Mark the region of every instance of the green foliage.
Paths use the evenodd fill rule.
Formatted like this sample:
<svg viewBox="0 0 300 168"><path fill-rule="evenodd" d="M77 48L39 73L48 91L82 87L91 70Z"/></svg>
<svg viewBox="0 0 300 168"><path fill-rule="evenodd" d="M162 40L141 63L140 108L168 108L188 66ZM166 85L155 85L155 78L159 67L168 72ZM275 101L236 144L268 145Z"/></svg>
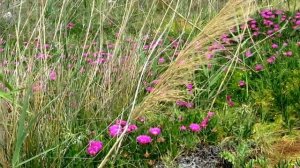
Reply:
<svg viewBox="0 0 300 168"><path fill-rule="evenodd" d="M249 146L252 144L246 141L242 141L235 147L234 151L224 151L220 154L222 158L223 158L233 164L234 167L239 168L239 167L252 168L255 166L253 165L258 165L261 167L266 167L266 162L265 158L253 155L252 148ZM252 157L254 156L255 158Z"/></svg>
<svg viewBox="0 0 300 168"><path fill-rule="evenodd" d="M7 40L0 47L0 99L9 102L14 111L4 115L3 125L9 136L5 155L13 167L96 167L111 148L116 139L107 136L107 127L117 118L127 118L141 71L149 56L150 60L146 67L146 73L142 79L145 84L138 92L138 103L147 93L144 89L163 72L167 69L169 64L176 59L176 53L183 48L199 31L206 22L216 14L225 1L172 1L171 8L153 1L131 1L112 3L108 1L99 1L77 0L72 1L62 0L35 1L31 0L20 2L6 1L0 8L7 8L0 15L0 39ZM199 142L224 145L226 150L221 156L238 167L266 166L267 161L254 151L258 149L269 149L271 143L277 140L278 131L287 128L291 131L300 126L300 90L300 78L299 31L291 28L291 24L282 23L282 37L271 39L263 35L253 38L247 28L243 42L234 42L229 46L235 54L227 51L216 51L215 59L211 60L212 68L204 65L196 68L194 88L195 99L191 99L197 109L170 107L173 103L165 104L168 117L158 115L155 122L137 123L139 130L125 137L117 155L112 156L109 162L109 167L151 167L155 161L161 158L172 165L172 161L184 150L193 149ZM216 115L209 123L208 127L199 133L192 133L188 131L180 131L180 126L201 122L208 110L216 111ZM150 146L142 146L136 143L136 137L141 134L146 134L151 126L161 126L162 134L154 139ZM109 53L114 60L106 64L96 65L88 63L82 55L89 52L91 58L101 52ZM90 139L97 139L106 143L104 148L96 157L91 157L86 154L86 147ZM48 80L51 68L57 71L57 80L53 81ZM274 54L279 54L274 64L268 64L265 59ZM11 20L6 20L1 16L10 10L14 16ZM254 54L253 58L245 59L244 54L249 48ZM161 40L161 44L156 49L144 49L154 43ZM264 70L260 72L253 71L256 64L263 64ZM235 38L241 35L242 29L238 26L238 31L228 36ZM235 103L232 108L225 99L229 94ZM272 42L279 45L278 53L270 47ZM282 56L285 51L293 51L293 57ZM38 54L49 55L48 59L37 59ZM238 87L239 80L247 82L245 87ZM166 62L162 64L157 63L159 58L165 58ZM74 23L74 28L66 29L68 23ZM178 48L171 45L174 40L179 42ZM50 45L49 49L40 47L46 43ZM284 166L288 164L283 162L277 165ZM264 27L260 31L266 31L269 29ZM284 42L288 42L288 46L283 46ZM35 86L42 87L35 91ZM181 88L186 89L184 83ZM115 43L113 47L108 46Z"/></svg>

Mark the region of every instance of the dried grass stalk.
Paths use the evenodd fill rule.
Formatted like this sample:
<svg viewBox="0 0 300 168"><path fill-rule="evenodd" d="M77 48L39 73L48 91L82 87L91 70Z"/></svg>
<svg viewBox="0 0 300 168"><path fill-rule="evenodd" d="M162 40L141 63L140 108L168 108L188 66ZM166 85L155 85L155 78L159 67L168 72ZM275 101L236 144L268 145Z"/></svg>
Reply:
<svg viewBox="0 0 300 168"><path fill-rule="evenodd" d="M183 89L182 89L185 84L192 81L194 72L199 65L204 65L208 63L208 60L205 58L204 53L207 52L208 45L210 44L218 38L223 34L229 32L232 27L245 23L248 19L250 13L254 12L254 0L229 0L227 3L214 19L213 19L205 26L200 34L189 44L179 54L176 60L172 62L166 71L158 78L159 82L155 87L153 92L146 96L142 102L136 107L132 114L132 118L136 119L141 116L145 116L150 117L157 112L163 107L165 103L172 103L178 100L188 99L190 95Z"/></svg>

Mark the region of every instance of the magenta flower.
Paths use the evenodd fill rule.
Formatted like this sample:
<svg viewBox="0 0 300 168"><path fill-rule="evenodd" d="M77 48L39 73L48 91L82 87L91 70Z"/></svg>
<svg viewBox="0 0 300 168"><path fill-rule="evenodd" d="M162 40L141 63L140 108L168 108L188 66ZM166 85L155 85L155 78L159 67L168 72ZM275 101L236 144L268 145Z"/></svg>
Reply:
<svg viewBox="0 0 300 168"><path fill-rule="evenodd" d="M245 81L241 80L240 82L239 80L239 87L245 87L246 85Z"/></svg>
<svg viewBox="0 0 300 168"><path fill-rule="evenodd" d="M228 101L227 104L228 102L228 106L233 107L234 106L234 102L232 101Z"/></svg>
<svg viewBox="0 0 300 168"><path fill-rule="evenodd" d="M254 55L252 53L250 50L247 50L245 54L246 57L248 58Z"/></svg>
<svg viewBox="0 0 300 168"><path fill-rule="evenodd" d="M53 81L56 80L57 76L55 71L53 70L51 70L49 74L50 81L51 80Z"/></svg>
<svg viewBox="0 0 300 168"><path fill-rule="evenodd" d="M138 121L144 123L146 120L146 118L144 117L140 117L139 116Z"/></svg>
<svg viewBox="0 0 300 168"><path fill-rule="evenodd" d="M123 120L116 120L115 124L120 125L123 127L123 126L127 125L127 121Z"/></svg>
<svg viewBox="0 0 300 168"><path fill-rule="evenodd" d="M195 123L193 123L189 125L189 129L193 132L199 132L201 129L200 125Z"/></svg>
<svg viewBox="0 0 300 168"><path fill-rule="evenodd" d="M288 52L284 52L283 54L288 57L291 57L293 53L291 52L293 51L286 51Z"/></svg>
<svg viewBox="0 0 300 168"><path fill-rule="evenodd" d="M44 60L50 57L49 55L41 53L38 53L36 56L37 60L38 59Z"/></svg>
<svg viewBox="0 0 300 168"><path fill-rule="evenodd" d="M178 48L179 46L179 42L177 41L173 41L172 44L173 49L174 48Z"/></svg>
<svg viewBox="0 0 300 168"><path fill-rule="evenodd" d="M283 11L281 10L276 10L275 13L277 15L282 15L283 13Z"/></svg>
<svg viewBox="0 0 300 168"><path fill-rule="evenodd" d="M233 107L234 106L234 102L232 100L230 95L227 95L226 98L228 106Z"/></svg>
<svg viewBox="0 0 300 168"><path fill-rule="evenodd" d="M181 100L177 100L176 103L178 106L183 107L185 106L186 102Z"/></svg>
<svg viewBox="0 0 300 168"><path fill-rule="evenodd" d="M146 88L146 90L149 94L150 93L154 91L154 88L149 86L149 87Z"/></svg>
<svg viewBox="0 0 300 168"><path fill-rule="evenodd" d="M194 84L190 83L186 85L186 87L188 91L192 91L193 89L193 85Z"/></svg>
<svg viewBox="0 0 300 168"><path fill-rule="evenodd" d="M155 85L159 83L159 80L157 78L155 81L154 79L151 83Z"/></svg>
<svg viewBox="0 0 300 168"><path fill-rule="evenodd" d="M92 156L94 156L100 151L103 149L103 143L100 141L94 140L90 140L89 143L87 150L87 153Z"/></svg>
<svg viewBox="0 0 300 168"><path fill-rule="evenodd" d="M206 119L205 117L201 123L200 124L201 129L202 128L206 128L208 124L209 120L209 119L207 116Z"/></svg>
<svg viewBox="0 0 300 168"><path fill-rule="evenodd" d="M193 108L194 106L195 105L191 102L186 102L185 106L188 108Z"/></svg>
<svg viewBox="0 0 300 168"><path fill-rule="evenodd" d="M274 32L274 30L268 30L267 33L268 35L272 35Z"/></svg>
<svg viewBox="0 0 300 168"><path fill-rule="evenodd" d="M146 50L147 50L151 47L148 45L144 45L143 49Z"/></svg>
<svg viewBox="0 0 300 168"><path fill-rule="evenodd" d="M120 125L115 124L115 125L110 126L109 129L109 134L111 137L115 137L120 135L122 132L122 126Z"/></svg>
<svg viewBox="0 0 300 168"><path fill-rule="evenodd" d="M216 114L214 112L210 111L207 113L207 117L210 118L211 118Z"/></svg>
<svg viewBox="0 0 300 168"><path fill-rule="evenodd" d="M255 70L258 71L262 71L264 69L263 65L259 64L258 63L255 67Z"/></svg>
<svg viewBox="0 0 300 168"><path fill-rule="evenodd" d="M180 131L186 131L187 130L186 126L180 126L179 130L180 128Z"/></svg>
<svg viewBox="0 0 300 168"><path fill-rule="evenodd" d="M71 22L67 24L67 29L69 29L69 30L74 28L75 24Z"/></svg>
<svg viewBox="0 0 300 168"><path fill-rule="evenodd" d="M130 133L136 131L138 128L136 125L132 124L128 126L127 132Z"/></svg>
<svg viewBox="0 0 300 168"><path fill-rule="evenodd" d="M272 46L273 49L275 49L279 47L277 44L273 43Z"/></svg>
<svg viewBox="0 0 300 168"><path fill-rule="evenodd" d="M85 57L85 58L89 56L89 53L83 53L82 56Z"/></svg>
<svg viewBox="0 0 300 168"><path fill-rule="evenodd" d="M214 54L209 52L207 52L206 55L207 59L212 59L214 56Z"/></svg>
<svg viewBox="0 0 300 168"><path fill-rule="evenodd" d="M161 64L165 62L165 59L162 57L158 59L158 63Z"/></svg>
<svg viewBox="0 0 300 168"><path fill-rule="evenodd" d="M160 134L161 133L161 129L157 127L153 127L155 128L150 128L149 131L150 134L156 136Z"/></svg>
<svg viewBox="0 0 300 168"><path fill-rule="evenodd" d="M142 145L150 144L152 142L152 138L150 136L146 135L139 135L136 139L137 142Z"/></svg>
<svg viewBox="0 0 300 168"><path fill-rule="evenodd" d="M275 62L276 58L275 56L272 56L268 58L267 61L270 65L271 64Z"/></svg>
<svg viewBox="0 0 300 168"><path fill-rule="evenodd" d="M260 32L256 32L258 31L254 32L253 31L253 36L257 36L261 33Z"/></svg>
<svg viewBox="0 0 300 168"><path fill-rule="evenodd" d="M33 92L38 92L42 91L45 87L43 83L41 82L43 81L39 81L39 82L33 84L32 89Z"/></svg>

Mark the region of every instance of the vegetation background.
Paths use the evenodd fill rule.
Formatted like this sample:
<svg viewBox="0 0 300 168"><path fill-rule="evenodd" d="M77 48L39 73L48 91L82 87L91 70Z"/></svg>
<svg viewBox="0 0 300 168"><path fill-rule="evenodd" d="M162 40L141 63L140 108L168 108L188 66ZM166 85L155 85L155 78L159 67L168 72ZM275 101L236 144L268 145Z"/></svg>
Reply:
<svg viewBox="0 0 300 168"><path fill-rule="evenodd" d="M227 0L88 0L5 0L0 3L0 166L5 167L96 167L105 159L107 167L152 167L159 160L167 166L173 167L176 159L182 153L193 149L199 143L218 145L224 150L221 156L236 167L255 166L299 166L300 151L299 128L299 99L300 77L299 30L293 30L284 26L282 36L272 41L267 36L253 40L248 29L237 30L237 34L230 32L228 26L238 27L246 20L233 17L231 11L241 9L237 0L226 6ZM267 45L275 40L277 44L290 43L289 48L280 48L279 53L292 51L293 57L289 60L282 59L279 63L261 73L255 73L252 67L266 58L274 50ZM221 52L213 61L205 59L207 48L197 49L197 40L206 47L215 41L220 41L219 36L225 33L225 29L233 39L245 35L246 40L240 40L229 46L225 53ZM299 0L256 0L254 4L254 11L265 9L280 9L288 12L291 17L300 7ZM120 138L112 138L107 135L108 127L118 119L124 119L137 124L138 131ZM180 126L202 121L208 111L214 111L215 115L206 129L197 134L179 131ZM162 128L162 136L154 138L155 144L141 147L136 143L135 136L147 133L148 128L155 126ZM85 153L90 139L96 139L104 142L104 149L93 158ZM240 61L238 57L245 54L249 48L257 56L254 60L244 59ZM176 104L176 100L183 100L192 104L183 107ZM241 80L247 81L247 87L241 90L237 83ZM193 91L190 95L185 86L190 82L193 86ZM163 83L156 86L152 82L158 79L165 79ZM206 32L215 38L201 36L201 32ZM183 57L186 62L177 67L175 63L179 63ZM177 75L172 78L167 75L175 71ZM251 67L246 74L242 69L246 67ZM141 117L145 117L147 122L140 122ZM253 12L250 18L259 16ZM224 6L223 15L218 14ZM114 148L112 155L107 154ZM234 101L234 108L229 104ZM211 64L213 69L207 68Z"/></svg>

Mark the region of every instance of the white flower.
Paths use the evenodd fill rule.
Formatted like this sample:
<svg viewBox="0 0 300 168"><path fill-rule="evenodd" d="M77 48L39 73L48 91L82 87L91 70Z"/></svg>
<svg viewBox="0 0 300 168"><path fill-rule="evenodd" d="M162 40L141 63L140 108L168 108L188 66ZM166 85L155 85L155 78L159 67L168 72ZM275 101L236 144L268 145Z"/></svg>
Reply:
<svg viewBox="0 0 300 168"><path fill-rule="evenodd" d="M4 14L3 17L4 19L9 20L12 18L12 13L10 12L8 12Z"/></svg>

